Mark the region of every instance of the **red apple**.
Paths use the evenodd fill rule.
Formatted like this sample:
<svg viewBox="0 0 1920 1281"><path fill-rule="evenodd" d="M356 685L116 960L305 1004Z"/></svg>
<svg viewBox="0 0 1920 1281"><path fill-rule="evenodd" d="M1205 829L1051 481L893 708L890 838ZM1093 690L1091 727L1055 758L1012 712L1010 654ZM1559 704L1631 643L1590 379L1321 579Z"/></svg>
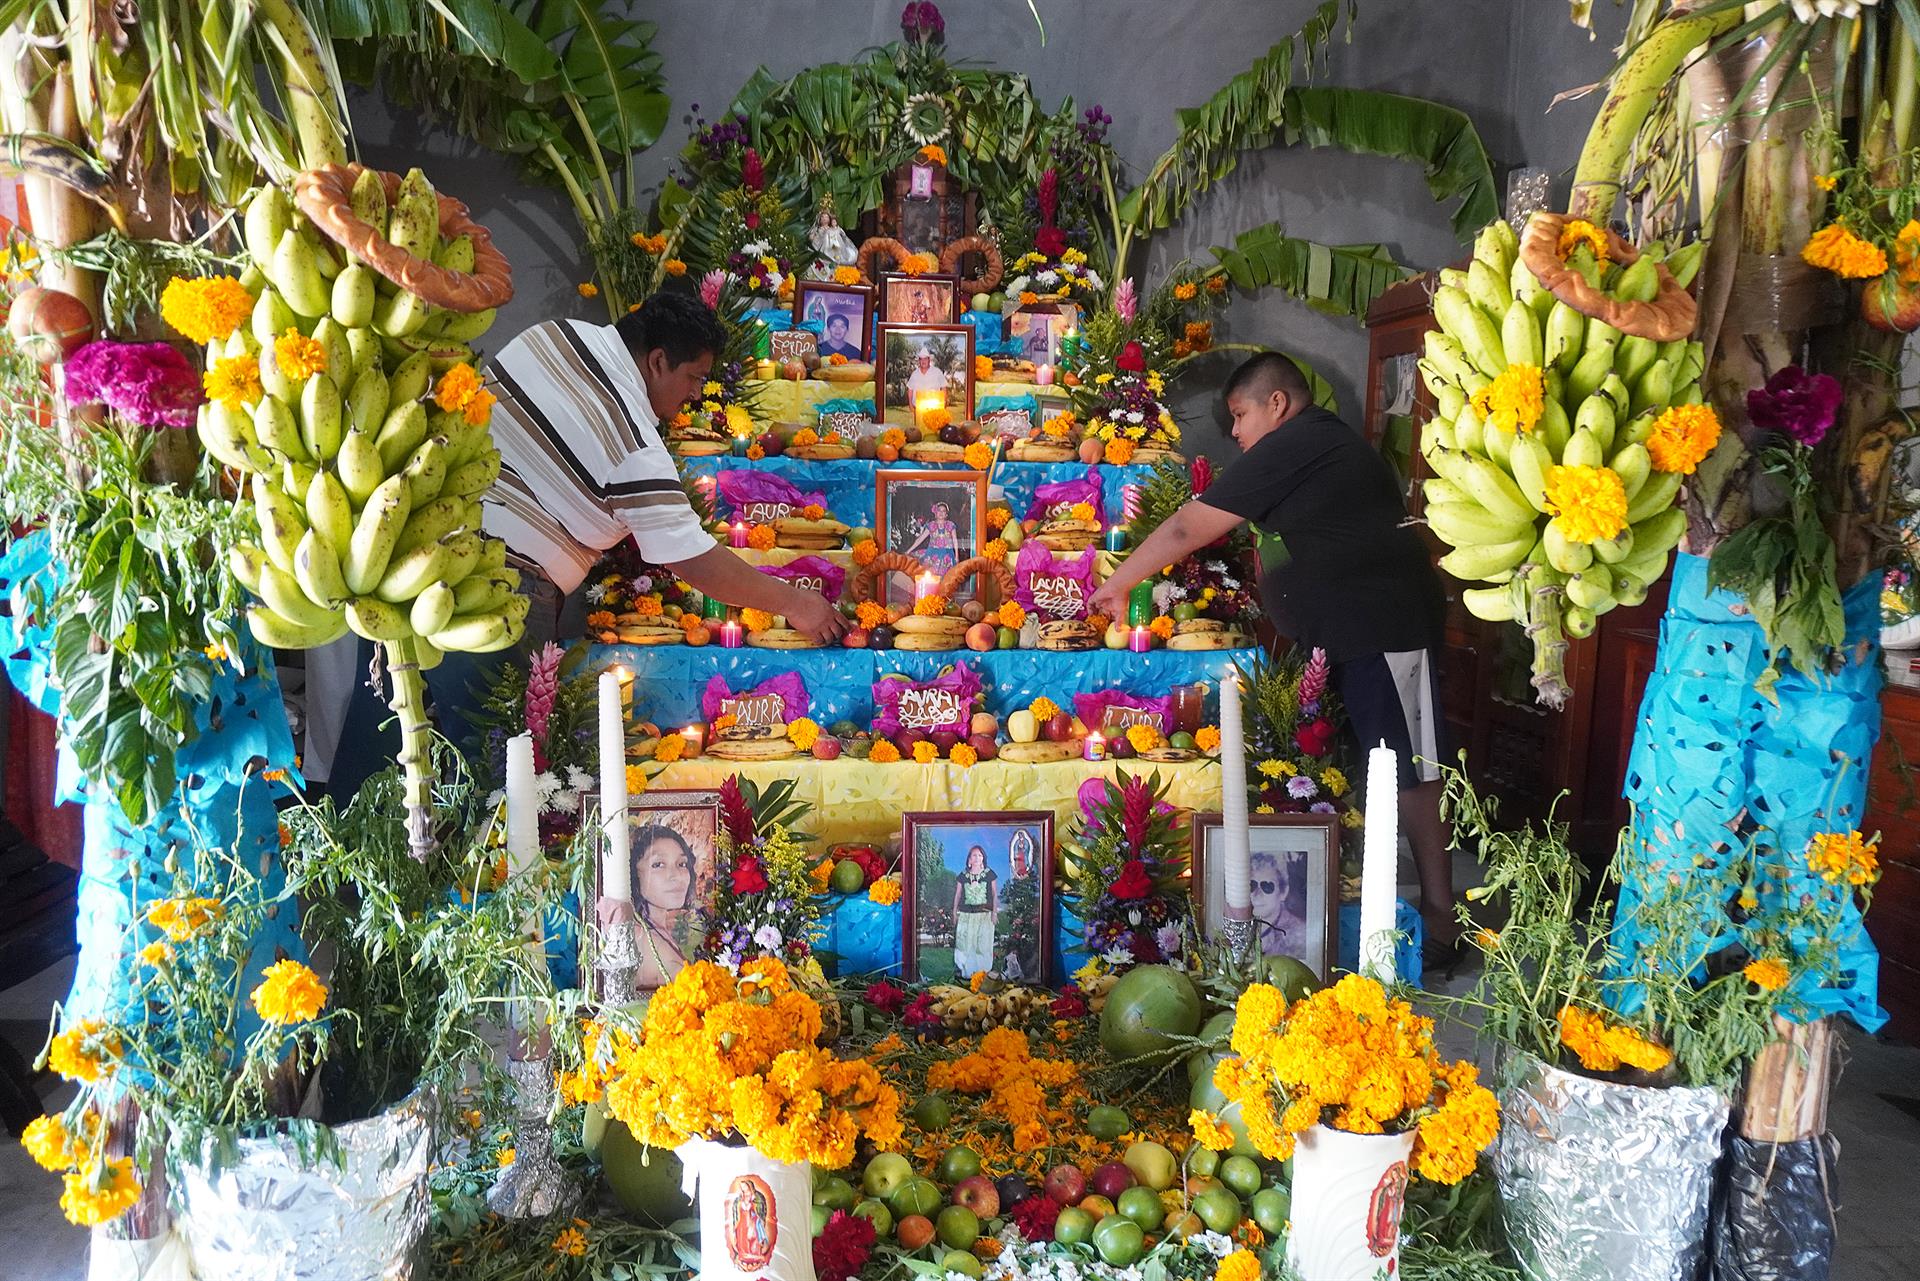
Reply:
<svg viewBox="0 0 1920 1281"><path fill-rule="evenodd" d="M823 735L815 740L812 749L812 754L817 760L830 761L839 758L842 752L842 744L838 738L830 735Z"/></svg>
<svg viewBox="0 0 1920 1281"><path fill-rule="evenodd" d="M963 1180L953 1189L952 1200L954 1204L968 1208L982 1221L991 1219L999 1213L1001 1202L998 1190L993 1182L984 1175L974 1175Z"/></svg>
<svg viewBox="0 0 1920 1281"><path fill-rule="evenodd" d="M1049 719L1043 728L1043 737L1052 742L1065 742L1073 736L1073 720L1066 712L1060 712Z"/></svg>
<svg viewBox="0 0 1920 1281"><path fill-rule="evenodd" d="M915 744L926 739L925 731L913 729L902 729L895 734L893 738L894 745L905 759L911 759Z"/></svg>
<svg viewBox="0 0 1920 1281"><path fill-rule="evenodd" d="M759 439L759 443L767 456L776 456L782 453L784 449L784 442L777 432L769 431Z"/></svg>
<svg viewBox="0 0 1920 1281"><path fill-rule="evenodd" d="M1091 1182L1094 1192L1111 1200L1117 1200L1120 1195L1137 1182L1131 1169L1122 1162L1105 1162L1094 1171Z"/></svg>
<svg viewBox="0 0 1920 1281"><path fill-rule="evenodd" d="M1051 1169L1044 1181L1044 1190L1050 1198L1063 1205L1076 1205L1087 1193L1087 1180L1082 1171L1075 1166L1064 1164Z"/></svg>
<svg viewBox="0 0 1920 1281"><path fill-rule="evenodd" d="M933 732L928 736L942 757L950 755L952 748L961 740L961 736L954 731L947 729L940 729Z"/></svg>
<svg viewBox="0 0 1920 1281"><path fill-rule="evenodd" d="M967 742L975 751L980 761L989 761L995 759L997 755L997 745L994 736L990 734L974 734L969 737Z"/></svg>
<svg viewBox="0 0 1920 1281"><path fill-rule="evenodd" d="M1109 740L1108 745L1109 755L1116 759L1129 759L1134 757L1136 753L1130 741L1123 735L1117 735Z"/></svg>
<svg viewBox="0 0 1920 1281"><path fill-rule="evenodd" d="M869 632L863 628L855 627L848 630L843 634L842 645L847 648L867 648L870 641Z"/></svg>

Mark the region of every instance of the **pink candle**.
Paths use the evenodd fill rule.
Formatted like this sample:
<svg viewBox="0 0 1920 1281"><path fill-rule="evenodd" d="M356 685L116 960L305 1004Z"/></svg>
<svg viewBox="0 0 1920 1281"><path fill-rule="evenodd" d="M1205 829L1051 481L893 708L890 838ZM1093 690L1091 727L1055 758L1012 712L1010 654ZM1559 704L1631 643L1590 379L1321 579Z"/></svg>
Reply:
<svg viewBox="0 0 1920 1281"><path fill-rule="evenodd" d="M1098 731L1090 731L1083 743L1083 759L1089 762L1098 762L1106 759L1106 741L1103 735Z"/></svg>
<svg viewBox="0 0 1920 1281"><path fill-rule="evenodd" d="M916 603L926 598L937 594L938 580L936 576L929 571L922 574L916 582L915 599Z"/></svg>
<svg viewBox="0 0 1920 1281"><path fill-rule="evenodd" d="M734 620L729 620L722 625L720 635L720 643L723 648L740 648L742 643L742 631L741 624Z"/></svg>
<svg viewBox="0 0 1920 1281"><path fill-rule="evenodd" d="M1129 649L1136 653L1144 653L1149 651L1151 647L1151 634L1146 626L1136 626L1132 629L1129 641Z"/></svg>
<svg viewBox="0 0 1920 1281"><path fill-rule="evenodd" d="M1055 378L1055 370L1053 364L1041 364L1035 370L1035 385L1046 386L1053 385Z"/></svg>
<svg viewBox="0 0 1920 1281"><path fill-rule="evenodd" d="M731 528L730 545L737 549L745 549L748 545L748 530L744 520L736 519Z"/></svg>

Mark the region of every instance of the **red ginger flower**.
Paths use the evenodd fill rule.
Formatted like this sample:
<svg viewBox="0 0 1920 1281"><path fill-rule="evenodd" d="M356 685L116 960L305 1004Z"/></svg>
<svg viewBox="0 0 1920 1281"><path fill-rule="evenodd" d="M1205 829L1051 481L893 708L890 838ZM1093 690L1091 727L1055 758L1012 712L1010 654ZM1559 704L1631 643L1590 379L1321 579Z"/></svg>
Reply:
<svg viewBox="0 0 1920 1281"><path fill-rule="evenodd" d="M760 157L754 148L745 148L742 161L742 185L749 191L760 191L764 185L764 168Z"/></svg>
<svg viewBox="0 0 1920 1281"><path fill-rule="evenodd" d="M731 843L736 847L743 847L751 843L756 834L756 825L752 811L739 789L736 776L729 776L720 789L722 819Z"/></svg>
<svg viewBox="0 0 1920 1281"><path fill-rule="evenodd" d="M1210 485L1213 478L1213 468L1209 459L1202 456L1194 459L1190 470L1192 494L1197 497L1203 494Z"/></svg>

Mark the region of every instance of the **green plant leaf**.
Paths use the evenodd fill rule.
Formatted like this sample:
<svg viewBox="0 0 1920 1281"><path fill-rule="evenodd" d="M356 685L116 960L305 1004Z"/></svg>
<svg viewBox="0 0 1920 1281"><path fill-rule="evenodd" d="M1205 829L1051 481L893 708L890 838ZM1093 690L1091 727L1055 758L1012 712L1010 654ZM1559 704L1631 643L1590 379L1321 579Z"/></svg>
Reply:
<svg viewBox="0 0 1920 1281"><path fill-rule="evenodd" d="M1371 302L1388 288L1413 274L1379 244L1327 245L1287 236L1277 223L1268 223L1238 234L1232 248L1213 247L1212 252L1231 281L1241 289L1277 288L1328 314L1363 319Z"/></svg>

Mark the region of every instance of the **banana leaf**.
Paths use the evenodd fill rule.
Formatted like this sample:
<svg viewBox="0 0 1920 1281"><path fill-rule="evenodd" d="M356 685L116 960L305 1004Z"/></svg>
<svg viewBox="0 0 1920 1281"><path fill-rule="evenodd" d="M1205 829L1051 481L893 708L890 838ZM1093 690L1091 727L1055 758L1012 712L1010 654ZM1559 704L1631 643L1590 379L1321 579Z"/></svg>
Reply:
<svg viewBox="0 0 1920 1281"><path fill-rule="evenodd" d="M1394 284L1414 274L1379 244L1326 245L1287 236L1277 223L1267 223L1239 234L1231 248L1213 247L1212 252L1227 276L1241 289L1277 288L1328 314L1363 319L1372 301Z"/></svg>
<svg viewBox="0 0 1920 1281"><path fill-rule="evenodd" d="M383 45L397 45L417 51L442 50L500 65L514 78L531 86L558 75L560 60L547 45L510 7L492 0L301 0L301 5L318 31L336 41L373 41Z"/></svg>
<svg viewBox="0 0 1920 1281"><path fill-rule="evenodd" d="M1499 215L1498 190L1485 148L1470 119L1457 109L1427 100L1377 91L1323 87L1301 87L1288 91L1285 111L1286 137L1315 148L1330 147L1424 164L1429 190L1437 202L1463 197L1451 220L1455 236L1468 244L1478 230Z"/></svg>

